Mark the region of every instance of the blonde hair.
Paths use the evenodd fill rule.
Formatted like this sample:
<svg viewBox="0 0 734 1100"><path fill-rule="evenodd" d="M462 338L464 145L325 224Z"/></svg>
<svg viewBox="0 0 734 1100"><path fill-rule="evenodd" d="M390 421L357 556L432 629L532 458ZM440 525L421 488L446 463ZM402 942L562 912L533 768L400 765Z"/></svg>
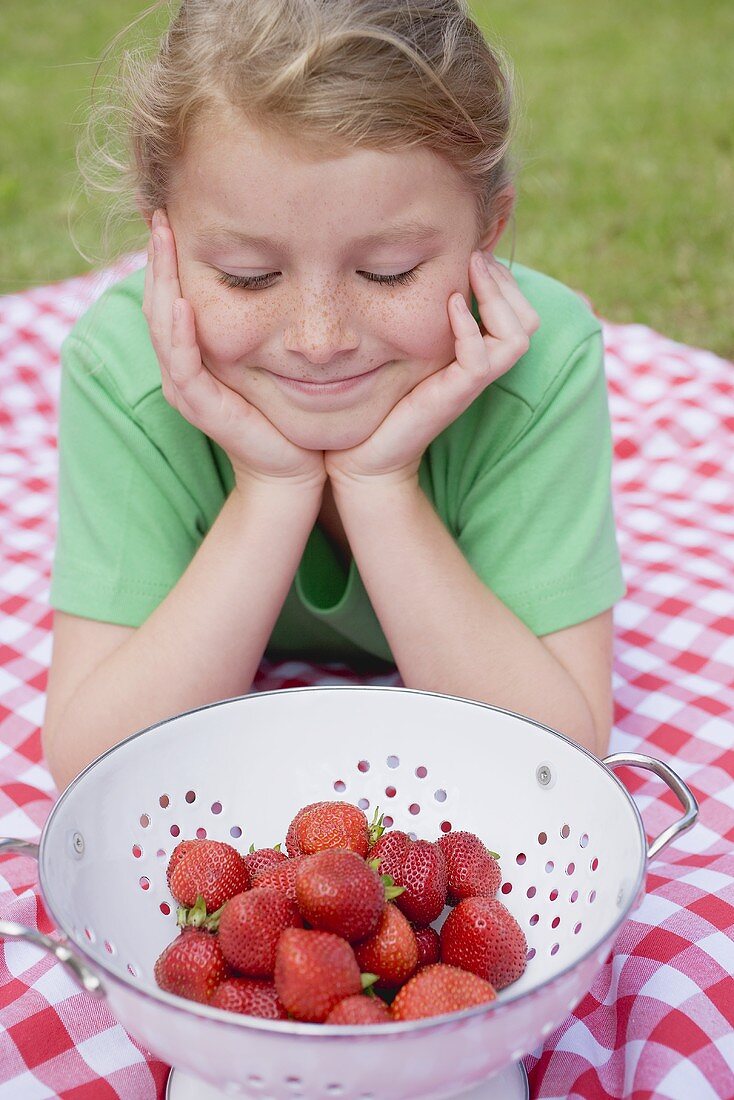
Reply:
<svg viewBox="0 0 734 1100"><path fill-rule="evenodd" d="M92 103L76 159L88 193L103 190L118 197L110 209L102 238L106 249L111 222L142 210L149 214L166 205L173 169L194 126L232 107L253 125L297 142L307 156L338 155L362 148L390 151L422 146L441 156L456 169L474 200L478 236L488 230L497 215L498 199L513 179L508 153L513 132L513 69L504 51L489 44L470 15L466 0L182 0L150 57L144 48L124 51L107 103ZM112 40L99 66L118 40L149 15L167 6L166 0L158 0Z"/></svg>

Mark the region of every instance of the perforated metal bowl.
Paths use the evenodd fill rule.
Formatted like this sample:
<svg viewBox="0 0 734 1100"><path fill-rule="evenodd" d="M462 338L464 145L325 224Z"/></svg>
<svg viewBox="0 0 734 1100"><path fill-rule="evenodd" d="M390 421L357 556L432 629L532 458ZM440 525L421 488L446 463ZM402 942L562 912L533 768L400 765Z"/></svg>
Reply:
<svg viewBox="0 0 734 1100"><path fill-rule="evenodd" d="M159 1058L234 1094L290 1100L295 1096L355 1100L439 1100L469 1088L534 1048L579 1002L605 958L622 922L642 896L647 861L696 820L697 806L690 791L667 765L644 756L617 754L603 763L564 736L534 721L482 703L402 688L341 686L302 688L249 695L186 712L131 736L90 764L62 795L45 823L39 847L11 839L0 842L0 850L38 854L40 885L46 905L65 938L61 942L1 920L0 936L23 938L53 952L92 996L103 997L124 1027ZM452 828L474 831L500 855L504 881L499 895L524 928L529 946L526 974L489 1005L416 1022L363 1027L340 1027L258 1019L225 1012L169 995L155 986L154 960L176 934L175 907L166 885L166 861L179 839L195 836L226 840L243 850L281 842L295 810L312 801L345 798L370 812L377 804L394 826L429 840ZM683 804L684 815L648 847L636 804L611 770L622 763L650 769L667 782Z"/></svg>

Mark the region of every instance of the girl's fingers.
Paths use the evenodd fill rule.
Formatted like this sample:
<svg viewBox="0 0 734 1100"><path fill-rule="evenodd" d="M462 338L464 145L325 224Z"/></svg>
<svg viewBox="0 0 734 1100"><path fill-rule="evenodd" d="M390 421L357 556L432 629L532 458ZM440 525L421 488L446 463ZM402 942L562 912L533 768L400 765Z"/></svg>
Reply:
<svg viewBox="0 0 734 1100"><path fill-rule="evenodd" d="M457 360L464 369L492 381L501 375L529 349L529 335L507 299L499 282L477 263L474 255L470 268L480 315L487 334L483 333L470 311L452 309L451 313L457 345ZM456 295L451 302L457 301L462 296Z"/></svg>
<svg viewBox="0 0 734 1100"><path fill-rule="evenodd" d="M145 271L142 311L147 321L150 315L150 308L152 289L152 283L153 277L152 273L153 251L152 236L148 239L147 254L147 261Z"/></svg>
<svg viewBox="0 0 734 1100"><path fill-rule="evenodd" d="M164 398L175 407L185 405L187 417L200 426L202 417L206 417L206 409L213 404L219 405L220 397L215 379L203 366L196 336L194 314L190 304L181 296L173 234L164 215L158 212L152 234L153 259L150 277L150 305L149 326L160 365Z"/></svg>
<svg viewBox="0 0 734 1100"><path fill-rule="evenodd" d="M219 442L228 452L242 443L243 426L259 416L247 401L218 380L203 364L196 336L194 311L188 301L180 297L174 301L172 323L171 352L165 385L172 387L170 399L164 387L164 396L196 427Z"/></svg>
<svg viewBox="0 0 734 1100"><path fill-rule="evenodd" d="M496 260L491 253L485 252L483 254L493 276L499 282L508 301L516 313L528 334L534 333L540 327L540 319L537 313L522 294L513 275L505 265Z"/></svg>
<svg viewBox="0 0 734 1100"><path fill-rule="evenodd" d="M152 270L153 280L152 284L150 328L159 357L167 362L170 346L173 301L181 297L174 240L170 227L159 224L153 231L153 247L154 251Z"/></svg>
<svg viewBox="0 0 734 1100"><path fill-rule="evenodd" d="M491 269L491 265L485 265L481 256L477 253L473 253L470 265L470 274L482 321L487 332L498 339L511 339L517 333L525 330L521 320L508 298L507 286Z"/></svg>
<svg viewBox="0 0 734 1100"><path fill-rule="evenodd" d="M203 365L196 337L194 314L190 304L184 298L176 298L172 307L171 342L167 373L176 388L184 398L189 406L203 405L204 401L218 396L218 385L215 379Z"/></svg>

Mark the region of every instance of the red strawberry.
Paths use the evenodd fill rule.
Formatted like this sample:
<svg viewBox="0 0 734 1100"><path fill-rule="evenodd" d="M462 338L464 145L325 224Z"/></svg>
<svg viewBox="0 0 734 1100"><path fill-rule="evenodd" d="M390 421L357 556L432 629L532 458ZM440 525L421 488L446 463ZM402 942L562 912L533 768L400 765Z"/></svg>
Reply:
<svg viewBox="0 0 734 1100"><path fill-rule="evenodd" d="M369 862L380 859L378 870L380 874L388 874L397 882L399 873L408 850L413 843L408 834L399 830L391 830L383 834L369 850L367 858Z"/></svg>
<svg viewBox="0 0 734 1100"><path fill-rule="evenodd" d="M241 855L230 845L225 842L202 840L198 845L187 850L178 861L171 875L170 888L172 894L182 907L194 907L199 893L203 896L207 911L211 912L221 907L225 901L249 887L249 878Z"/></svg>
<svg viewBox="0 0 734 1100"><path fill-rule="evenodd" d="M350 803L341 801L320 803L308 808L292 823L293 835L289 828L289 834L298 854L312 854L318 851L329 849L350 849L365 857L370 844L370 827L364 812Z"/></svg>
<svg viewBox="0 0 734 1100"><path fill-rule="evenodd" d="M174 849L169 859L166 875L167 879L167 884L170 890L171 878L172 874L175 868L186 853L202 843L200 839L187 839L179 842Z"/></svg>
<svg viewBox="0 0 734 1100"><path fill-rule="evenodd" d="M254 849L252 845L250 850L243 860L248 872L251 884L253 883L256 877L262 872L271 867L284 862L288 859L287 855L278 848L280 847Z"/></svg>
<svg viewBox="0 0 734 1100"><path fill-rule="evenodd" d="M396 885L405 887L405 891L396 898L396 904L410 921L423 925L429 924L440 915L446 903L447 889L445 860L442 851L434 843L423 840L416 840L408 848L397 874L392 876Z"/></svg>
<svg viewBox="0 0 734 1100"><path fill-rule="evenodd" d="M448 900L450 905L464 898L480 896L494 898L502 880L501 872L498 862L476 835L465 831L453 831L441 836L436 842L443 852L446 860L448 887Z"/></svg>
<svg viewBox="0 0 734 1100"><path fill-rule="evenodd" d="M392 1019L387 1005L377 997L370 996L360 993L345 998L334 1007L326 1018L325 1023L341 1025L365 1025L391 1023Z"/></svg>
<svg viewBox="0 0 734 1100"><path fill-rule="evenodd" d="M362 990L362 982L358 964L351 946L339 936L326 932L293 928L287 928L281 935L276 951L274 980L277 992L287 1011L296 1019L311 1022L324 1022L330 1011L343 999Z"/></svg>
<svg viewBox="0 0 734 1100"><path fill-rule="evenodd" d="M361 970L376 974L381 984L388 987L400 986L412 975L418 966L419 952L415 934L406 918L392 902L385 905L377 930L371 936L354 945L354 953Z"/></svg>
<svg viewBox="0 0 734 1100"><path fill-rule="evenodd" d="M385 902L385 887L379 874L356 853L349 850L333 849L320 851L303 859L298 867L296 877L296 898L301 914L310 925L321 930L332 932L351 942L371 935L377 929Z"/></svg>
<svg viewBox="0 0 734 1100"><path fill-rule="evenodd" d="M259 873L252 883L253 888L272 887L282 891L292 901L296 901L295 879L299 864L304 857L296 857L277 864Z"/></svg>
<svg viewBox="0 0 734 1100"><path fill-rule="evenodd" d="M282 891L269 887L242 892L226 902L220 915L218 931L220 945L225 958L231 966L241 973L251 977L272 977L275 963L276 945L283 930L288 927L302 927L302 921L296 905Z"/></svg>
<svg viewBox="0 0 734 1100"><path fill-rule="evenodd" d="M438 933L431 925L424 927L414 927L413 929L417 944L419 957L418 968L420 968L431 965L440 961L440 938Z"/></svg>
<svg viewBox="0 0 734 1100"><path fill-rule="evenodd" d="M445 920L441 932L441 956L445 963L461 967L490 982L499 991L519 978L525 970L527 946L525 935L516 920L503 904L497 900L479 897L463 899Z"/></svg>
<svg viewBox="0 0 734 1100"><path fill-rule="evenodd" d="M392 1019L400 1022L460 1011L496 999L495 990L489 982L458 968L439 963L420 970L400 989L391 1006Z"/></svg>
<svg viewBox="0 0 734 1100"><path fill-rule="evenodd" d="M287 1019L288 1015L278 996L273 982L259 979L231 978L223 981L218 985L209 1002L210 1007L270 1019Z"/></svg>
<svg viewBox="0 0 734 1100"><path fill-rule="evenodd" d="M216 936L207 931L189 928L183 930L175 940L164 949L154 964L154 976L159 988L176 995L206 1004L221 981L230 975L230 969L225 960Z"/></svg>
<svg viewBox="0 0 734 1100"><path fill-rule="evenodd" d="M297 841L296 831L299 823L304 816L316 808L328 804L322 801L309 804L299 810L291 822L288 829L286 837L286 848L287 852L290 857L295 857L302 854Z"/></svg>

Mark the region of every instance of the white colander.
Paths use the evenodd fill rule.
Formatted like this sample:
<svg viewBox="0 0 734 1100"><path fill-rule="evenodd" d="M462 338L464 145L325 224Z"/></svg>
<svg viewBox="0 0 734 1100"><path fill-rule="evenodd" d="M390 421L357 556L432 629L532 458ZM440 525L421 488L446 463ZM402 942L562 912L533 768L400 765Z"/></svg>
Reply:
<svg viewBox="0 0 734 1100"><path fill-rule="evenodd" d="M0 936L18 937L51 950L90 994L104 998L122 1025L157 1057L233 1094L280 1100L344 1097L348 1100L439 1100L471 1087L536 1047L581 1000L606 956L622 922L643 895L647 861L696 820L697 802L667 765L643 756L616 754L603 763L565 737L527 718L478 702L402 688L341 686L302 688L247 695L181 714L129 737L89 765L61 796L45 824L39 846L11 839L0 842L0 850L37 854L43 899L65 939L61 943L13 923L0 920ZM228 841L243 851L283 841L291 817L303 804L326 799L347 799L371 814L377 805L394 826L431 841L450 828L473 831L500 855L504 882L499 896L523 926L529 945L527 972L490 1005L411 1023L350 1027L267 1021L220 1011L163 993L152 978L155 959L176 934L176 907L165 884L168 857L180 838L203 837ZM639 811L611 769L623 763L651 769L671 786L686 812L648 847Z"/></svg>

